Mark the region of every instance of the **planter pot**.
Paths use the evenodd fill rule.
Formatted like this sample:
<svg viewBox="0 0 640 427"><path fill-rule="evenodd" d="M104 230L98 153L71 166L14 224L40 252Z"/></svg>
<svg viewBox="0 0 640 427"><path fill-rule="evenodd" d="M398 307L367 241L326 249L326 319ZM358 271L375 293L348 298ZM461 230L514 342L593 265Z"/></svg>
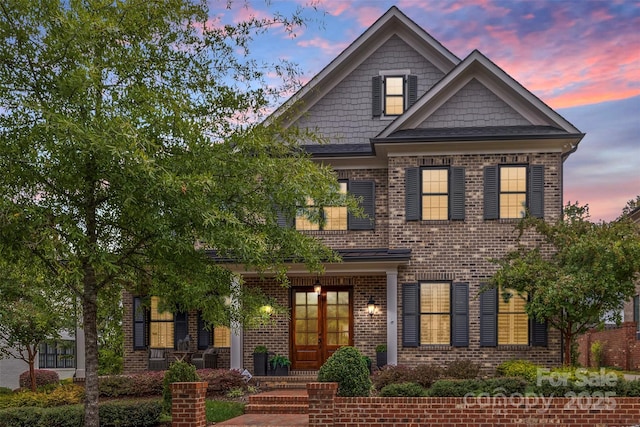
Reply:
<svg viewBox="0 0 640 427"><path fill-rule="evenodd" d="M376 353L376 363L378 368L381 369L382 367L387 365L387 353L386 351L384 352L380 352Z"/></svg>
<svg viewBox="0 0 640 427"><path fill-rule="evenodd" d="M275 376L288 376L289 374L289 366L279 366L275 368L274 373Z"/></svg>
<svg viewBox="0 0 640 427"><path fill-rule="evenodd" d="M268 357L268 353L253 353L254 373L253 375L258 376L267 376Z"/></svg>

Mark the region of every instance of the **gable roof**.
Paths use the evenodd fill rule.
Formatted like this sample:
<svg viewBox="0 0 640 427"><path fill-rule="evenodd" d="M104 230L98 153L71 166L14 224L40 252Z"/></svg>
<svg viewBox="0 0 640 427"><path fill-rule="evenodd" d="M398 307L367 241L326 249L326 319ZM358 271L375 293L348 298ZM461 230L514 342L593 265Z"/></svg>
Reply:
<svg viewBox="0 0 640 427"><path fill-rule="evenodd" d="M542 130L546 127L556 128L559 133L578 135L582 135L578 129L548 106L480 52L476 49L422 96L416 102L413 106L391 123L374 139L378 140L401 135L411 128L415 137L418 133L414 131L430 116L436 112L442 105L473 79L477 80L511 107L519 114L530 123L527 133L538 127ZM425 136L434 130L430 129ZM548 134L546 130L542 133Z"/></svg>
<svg viewBox="0 0 640 427"><path fill-rule="evenodd" d="M401 38L427 59L436 67L445 74L449 73L461 60L457 57L395 6L394 5L349 46L295 94L284 103L267 119L267 124L276 118L285 118L285 126L293 122L303 114L377 50L381 46L394 35ZM284 117L285 112L291 116Z"/></svg>

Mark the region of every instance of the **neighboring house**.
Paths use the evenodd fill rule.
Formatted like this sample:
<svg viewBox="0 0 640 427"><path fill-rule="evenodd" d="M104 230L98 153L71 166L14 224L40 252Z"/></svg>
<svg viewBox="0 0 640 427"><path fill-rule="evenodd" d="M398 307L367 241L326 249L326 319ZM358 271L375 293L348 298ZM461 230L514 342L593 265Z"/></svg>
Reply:
<svg viewBox="0 0 640 427"><path fill-rule="evenodd" d="M84 354L84 333L82 329L78 328L74 335L64 331L61 333L59 339L54 342L40 344L34 366L37 369L44 369L53 371L58 374L60 379L74 378L79 379L84 379L85 375L84 365L85 361ZM0 387L4 387L15 389L19 387L19 378L21 373L28 371L30 365L18 358L4 358L0 360Z"/></svg>
<svg viewBox="0 0 640 427"><path fill-rule="evenodd" d="M632 321L637 323L637 325L640 325L640 283L636 283L636 294L631 301L627 301L624 305L623 312L624 312L623 321ZM638 206L629 213L629 218L634 222L640 226L640 206ZM638 330L638 338L640 338L640 326L637 326Z"/></svg>
<svg viewBox="0 0 640 427"><path fill-rule="evenodd" d="M238 270L248 286L257 286L291 310L290 319L278 318L274 325L257 329L217 330L220 339L205 331L197 313L179 314L137 311L141 298L125 294L125 372L147 369L148 347L177 348L178 339L190 333L192 350L221 344L229 358L218 366L252 369L252 351L256 345L266 345L271 352L288 355L294 370L317 370L338 347L351 344L373 359L377 344L386 344L388 364L444 363L459 358L475 360L489 369L506 359L523 358L545 365L561 364L560 333L530 320L524 311L525 298L516 296L506 303L494 292L479 293L481 286L498 268L490 260L515 247L518 235L514 227L525 211L553 222L562 215L563 162L576 148L583 134L476 49L462 61L394 6L277 111L273 117L296 111L289 125L315 129L329 139L329 144L305 146L316 161L334 167L344 190L362 198L362 206L369 218L353 218L344 207L315 206L323 211L327 222L322 229L291 212L282 222L317 237L342 254L343 263L327 264L324 276L311 275L300 265L290 265L291 289L285 289L273 281L260 279L252 272ZM320 283L319 295L313 286Z"/></svg>

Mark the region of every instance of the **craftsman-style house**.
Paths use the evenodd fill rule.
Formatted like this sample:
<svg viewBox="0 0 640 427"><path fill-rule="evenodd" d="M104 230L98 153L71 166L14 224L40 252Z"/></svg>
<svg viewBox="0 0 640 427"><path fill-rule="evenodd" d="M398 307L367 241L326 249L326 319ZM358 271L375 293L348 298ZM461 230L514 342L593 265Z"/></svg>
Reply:
<svg viewBox="0 0 640 427"><path fill-rule="evenodd" d="M297 110L289 125L315 129L329 139L329 144L305 146L315 160L334 167L344 190L359 196L367 218L353 218L342 207L322 207L327 222L322 229L302 218L295 218L295 227L322 240L342 254L343 263L327 264L324 276L311 275L298 265L290 265L290 290L241 270L247 286L258 286L290 309L290 318L278 319L275 325L257 329L205 331L196 312L183 316L157 312L152 301L150 318L135 310L141 300L125 295L125 372L147 369L148 347L177 348L177 339L189 333L191 350L213 346L218 352L217 367L252 369L252 351L257 345L266 345L270 351L290 357L293 370L316 370L339 346L352 345L374 359L376 345L386 344L388 364L444 363L459 358L474 359L489 368L509 358L526 358L549 366L562 362L559 333L529 319L523 309L526 296L516 296L505 303L496 292L479 293L481 286L497 268L489 259L501 256L516 243L515 223L526 213L553 221L561 216L563 162L575 149L584 135L480 52L459 59L394 6L275 113Z"/></svg>

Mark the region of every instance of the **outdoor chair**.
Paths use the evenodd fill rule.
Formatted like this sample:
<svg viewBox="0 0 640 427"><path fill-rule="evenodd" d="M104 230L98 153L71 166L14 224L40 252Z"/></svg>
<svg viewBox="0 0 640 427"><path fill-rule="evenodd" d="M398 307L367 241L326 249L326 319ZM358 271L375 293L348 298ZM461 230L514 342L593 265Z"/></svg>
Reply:
<svg viewBox="0 0 640 427"><path fill-rule="evenodd" d="M168 367L168 355L165 349L157 349L151 348L149 350L148 369L151 371L157 371L166 370Z"/></svg>
<svg viewBox="0 0 640 427"><path fill-rule="evenodd" d="M191 358L191 363L198 369L217 369L217 361L218 355L217 351L213 348L209 348L203 352L193 354Z"/></svg>

